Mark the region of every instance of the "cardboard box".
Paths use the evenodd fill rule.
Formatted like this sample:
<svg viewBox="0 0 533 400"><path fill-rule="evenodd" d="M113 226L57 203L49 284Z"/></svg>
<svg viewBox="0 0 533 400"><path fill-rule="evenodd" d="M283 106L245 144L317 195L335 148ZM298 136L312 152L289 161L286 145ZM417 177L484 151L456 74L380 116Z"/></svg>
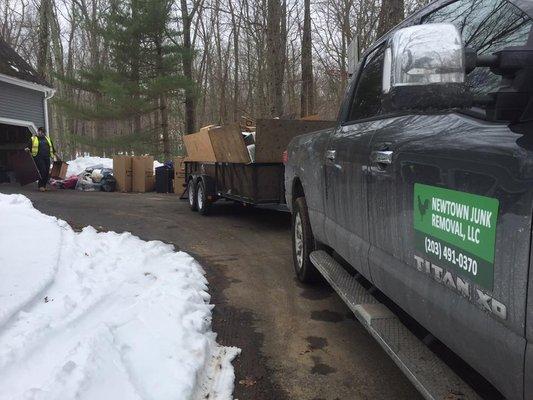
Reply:
<svg viewBox="0 0 533 400"><path fill-rule="evenodd" d="M185 157L181 156L173 158L174 170L174 179L180 178L184 178L185 176Z"/></svg>
<svg viewBox="0 0 533 400"><path fill-rule="evenodd" d="M331 128L336 125L336 121L302 120L263 119L257 120L257 128L255 136L255 163L283 163L282 155L291 140L296 136L325 129Z"/></svg>
<svg viewBox="0 0 533 400"><path fill-rule="evenodd" d="M214 128L218 127L217 126L213 124L211 124L206 126L205 126L201 128L199 132L207 132Z"/></svg>
<svg viewBox="0 0 533 400"><path fill-rule="evenodd" d="M210 126L202 128L199 132L183 136L183 140L187 151L187 159L191 161L206 162L250 163L251 161L249 153L244 141L240 125L238 124L230 124L222 126Z"/></svg>
<svg viewBox="0 0 533 400"><path fill-rule="evenodd" d="M67 173L68 165L66 162L60 161L54 161L51 168L50 177L56 179L65 179Z"/></svg>
<svg viewBox="0 0 533 400"><path fill-rule="evenodd" d="M192 134L188 134L183 136L183 141L187 150L188 158L194 161L213 162L217 161L211 140L210 135L210 131L209 127L204 127L199 132Z"/></svg>
<svg viewBox="0 0 533 400"><path fill-rule="evenodd" d="M243 137L240 125L233 123L211 129L209 132L211 143L213 147L217 162L242 163L246 164L252 161Z"/></svg>
<svg viewBox="0 0 533 400"><path fill-rule="evenodd" d="M153 156L133 156L132 159L132 171L133 175L132 180L132 191L141 193L154 191L155 186L154 165L153 167L154 161Z"/></svg>
<svg viewBox="0 0 533 400"><path fill-rule="evenodd" d="M132 156L116 155L113 158L113 174L117 182L116 191L125 192L132 192Z"/></svg>
<svg viewBox="0 0 533 400"><path fill-rule="evenodd" d="M184 186L185 184L185 179L184 177L182 178L177 178L173 179L173 189L175 194L180 195L184 192L185 188Z"/></svg>

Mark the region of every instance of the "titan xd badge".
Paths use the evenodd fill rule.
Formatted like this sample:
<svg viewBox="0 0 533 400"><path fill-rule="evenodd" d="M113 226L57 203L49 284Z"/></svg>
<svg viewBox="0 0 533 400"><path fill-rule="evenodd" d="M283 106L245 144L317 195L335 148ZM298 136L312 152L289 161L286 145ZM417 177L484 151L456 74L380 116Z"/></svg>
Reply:
<svg viewBox="0 0 533 400"><path fill-rule="evenodd" d="M494 252L496 231L499 203L497 199L431 186L416 183L414 187L414 214L415 248L425 258L451 270L491 292L493 288Z"/></svg>

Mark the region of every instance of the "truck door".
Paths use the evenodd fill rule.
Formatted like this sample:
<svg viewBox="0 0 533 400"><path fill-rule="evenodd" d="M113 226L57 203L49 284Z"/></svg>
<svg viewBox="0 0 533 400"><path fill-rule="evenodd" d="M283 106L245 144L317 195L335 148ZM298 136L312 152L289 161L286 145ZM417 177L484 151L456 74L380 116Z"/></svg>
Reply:
<svg viewBox="0 0 533 400"><path fill-rule="evenodd" d="M528 297L527 310L527 317L526 338L527 342L526 357L524 375L524 398L527 399L533 398L533 274L529 273ZM530 263L533 258L530 255Z"/></svg>
<svg viewBox="0 0 533 400"><path fill-rule="evenodd" d="M352 96L346 108L346 117L341 117L341 124L331 136L325 154L325 195L326 213L325 232L330 245L355 268L370 280L367 257L369 247L368 234L367 201L367 173L369 145L373 134L372 122L367 119L379 113L384 51L381 46L367 56L359 73Z"/></svg>
<svg viewBox="0 0 533 400"><path fill-rule="evenodd" d="M470 110L474 118L460 113L397 116L383 120L383 126L372 137L369 157L372 161L368 186L370 243L369 262L374 284L496 386L509 398L523 398L526 304L531 226L533 140L512 132L507 125L483 121L483 110ZM482 53L491 53L501 48L526 42L532 22L516 7L504 1L482 0L459 0L423 17L422 22L452 22L461 27L465 43ZM481 94L489 92L499 85L498 77L483 69L476 69L467 77L474 89Z"/></svg>

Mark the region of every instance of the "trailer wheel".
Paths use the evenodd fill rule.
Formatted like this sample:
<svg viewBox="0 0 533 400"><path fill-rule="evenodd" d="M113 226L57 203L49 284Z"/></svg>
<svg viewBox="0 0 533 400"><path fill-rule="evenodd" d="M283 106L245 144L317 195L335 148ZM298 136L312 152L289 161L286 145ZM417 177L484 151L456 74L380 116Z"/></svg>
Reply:
<svg viewBox="0 0 533 400"><path fill-rule="evenodd" d="M208 198L205 184L203 180L200 180L196 187L196 200L197 208L198 212L202 215L207 215L209 211L211 204L210 200Z"/></svg>
<svg viewBox="0 0 533 400"><path fill-rule="evenodd" d="M296 199L293 209L292 220L292 227L293 261L296 275L299 281L303 283L307 283L316 282L319 278L319 273L315 266L311 263L309 256L311 252L315 250L315 241L310 224L306 202L304 197L300 197Z"/></svg>
<svg viewBox="0 0 533 400"><path fill-rule="evenodd" d="M193 178L190 178L187 185L188 199L189 205L191 210L193 211L197 211L198 209L197 205L196 186L195 182Z"/></svg>

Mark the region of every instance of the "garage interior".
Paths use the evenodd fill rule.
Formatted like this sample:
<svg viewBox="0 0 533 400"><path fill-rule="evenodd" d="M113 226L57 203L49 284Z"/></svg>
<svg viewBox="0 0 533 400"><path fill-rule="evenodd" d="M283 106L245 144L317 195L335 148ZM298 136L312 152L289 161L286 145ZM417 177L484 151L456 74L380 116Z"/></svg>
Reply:
<svg viewBox="0 0 533 400"><path fill-rule="evenodd" d="M26 168L33 168L31 157L23 150L28 146L32 134L28 126L20 126L0 123L0 183L13 183L18 182L24 178Z"/></svg>

